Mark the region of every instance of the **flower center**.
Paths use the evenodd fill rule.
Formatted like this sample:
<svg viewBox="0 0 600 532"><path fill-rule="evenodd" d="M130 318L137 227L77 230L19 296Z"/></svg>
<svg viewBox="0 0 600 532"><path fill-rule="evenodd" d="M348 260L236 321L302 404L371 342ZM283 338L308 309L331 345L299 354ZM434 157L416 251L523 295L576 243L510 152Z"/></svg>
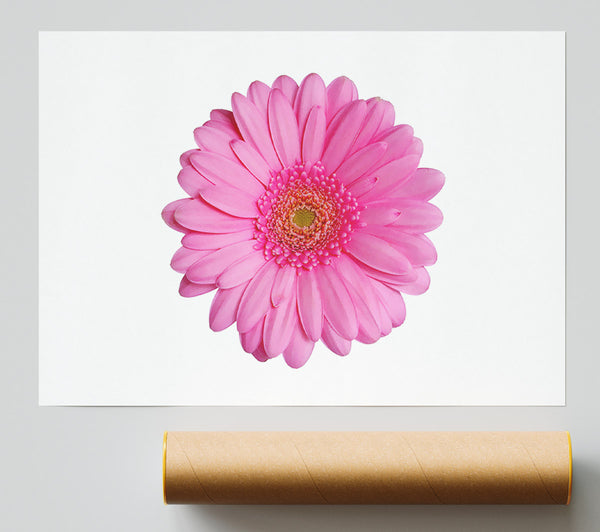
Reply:
<svg viewBox="0 0 600 532"><path fill-rule="evenodd" d="M335 175L328 176L320 162L310 167L299 165L285 169L271 179L265 192L259 199L257 203L262 215L256 220L256 239L262 245L266 260L274 258L280 266L288 265L310 269L320 263L328 264L332 257L340 255L344 245L350 240L352 231L358 222L359 214L357 202Z"/></svg>
<svg viewBox="0 0 600 532"><path fill-rule="evenodd" d="M314 212L308 209L300 208L294 212L293 216L292 221L297 227L301 228L310 226L313 222L316 216Z"/></svg>

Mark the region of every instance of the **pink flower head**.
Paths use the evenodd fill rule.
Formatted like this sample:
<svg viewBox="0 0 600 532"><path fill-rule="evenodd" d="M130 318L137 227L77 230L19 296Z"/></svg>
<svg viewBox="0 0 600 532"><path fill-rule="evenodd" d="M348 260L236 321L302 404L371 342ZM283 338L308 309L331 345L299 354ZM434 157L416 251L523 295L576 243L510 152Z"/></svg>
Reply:
<svg viewBox="0 0 600 532"><path fill-rule="evenodd" d="M442 188L445 176L437 170L417 167L424 147L409 125L394 125L394 107L381 98L359 99L355 84L345 76L333 80L327 87L317 74L309 74L299 85L287 75L277 78L271 87L257 80L250 85L246 97L236 92L232 97L232 111L216 109L210 113L210 120L193 132L198 148L183 153L178 181L189 197L168 204L161 215L169 226L183 233L182 244L171 260L172 269L184 274L178 292L187 298L217 290L210 309L210 328L217 332L237 323L242 348L261 362L282 354L288 365L297 368L306 363L319 339L335 354L348 355L353 340L371 344L403 323L406 314L402 293L417 295L427 291L430 279L425 267L436 263L437 255L432 242L423 234L437 228L443 219L440 210L429 202Z"/></svg>

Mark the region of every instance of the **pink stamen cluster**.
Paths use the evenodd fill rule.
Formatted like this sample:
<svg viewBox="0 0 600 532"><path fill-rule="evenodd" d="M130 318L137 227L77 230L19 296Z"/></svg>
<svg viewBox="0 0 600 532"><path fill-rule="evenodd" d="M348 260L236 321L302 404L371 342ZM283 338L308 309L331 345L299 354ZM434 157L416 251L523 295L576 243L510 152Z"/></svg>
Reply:
<svg viewBox="0 0 600 532"><path fill-rule="evenodd" d="M286 168L271 178L266 191L258 200L258 207L262 214L256 221L257 230L255 237L262 246L266 259L275 258L275 262L281 266L288 265L309 270L321 263L329 264L332 257L340 255L359 219L358 204L356 200L334 174L327 176L322 163L316 163L310 169L301 164Z"/></svg>

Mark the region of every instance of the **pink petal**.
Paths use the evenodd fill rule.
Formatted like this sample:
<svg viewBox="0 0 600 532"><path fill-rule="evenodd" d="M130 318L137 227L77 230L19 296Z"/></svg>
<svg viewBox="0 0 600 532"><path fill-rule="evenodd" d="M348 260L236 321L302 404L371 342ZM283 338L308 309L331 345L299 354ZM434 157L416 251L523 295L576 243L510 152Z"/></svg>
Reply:
<svg viewBox="0 0 600 532"><path fill-rule="evenodd" d="M225 134L229 136L231 140L234 139L241 139L238 129L235 124L219 120L209 120L203 124L203 127L211 128L220 131Z"/></svg>
<svg viewBox="0 0 600 532"><path fill-rule="evenodd" d="M404 155L417 155L421 158L423 151L423 144L420 138L414 137Z"/></svg>
<svg viewBox="0 0 600 532"><path fill-rule="evenodd" d="M216 283L219 288L232 288L248 281L255 275L265 262L265 259L263 251L256 250L254 253L234 263L224 270L224 271L217 279Z"/></svg>
<svg viewBox="0 0 600 532"><path fill-rule="evenodd" d="M369 278L364 274L361 267L346 255L341 255L335 263L338 272L345 281L346 286L350 288L351 296L357 309L357 313L359 324L359 330L361 326L365 331L370 326L370 330L374 331L374 326L377 330L372 334L380 337L380 314L377 296L371 286Z"/></svg>
<svg viewBox="0 0 600 532"><path fill-rule="evenodd" d="M256 107L263 117L267 117L267 104L269 96L270 91L270 87L264 83L260 81L254 81L249 87L247 93L248 98Z"/></svg>
<svg viewBox="0 0 600 532"><path fill-rule="evenodd" d="M183 297L193 297L207 293L215 289L217 287L213 284L200 284L192 283L185 275L181 281L179 289L179 294Z"/></svg>
<svg viewBox="0 0 600 532"><path fill-rule="evenodd" d="M387 225L397 220L400 215L400 211L396 208L392 206L384 204L370 203L360 212L360 221L369 224Z"/></svg>
<svg viewBox="0 0 600 532"><path fill-rule="evenodd" d="M374 307L376 303L377 298L370 285L370 281L364 272L362 266L348 255L343 254L335 261L335 267L347 286L352 285L356 288L357 292L364 301L370 306Z"/></svg>
<svg viewBox="0 0 600 532"><path fill-rule="evenodd" d="M201 251L180 247L173 256L170 264L172 269L180 273L185 273L190 266L211 252L207 250Z"/></svg>
<svg viewBox="0 0 600 532"><path fill-rule="evenodd" d="M235 322L237 313L242 296L248 284L246 283L227 289L219 288L211 304L209 315L209 322L210 328L214 331L222 331L231 325Z"/></svg>
<svg viewBox="0 0 600 532"><path fill-rule="evenodd" d="M381 159L387 148L387 144L383 142L378 142L366 146L344 161L335 172L339 180L346 184L350 184L365 174L374 167L377 162Z"/></svg>
<svg viewBox="0 0 600 532"><path fill-rule="evenodd" d="M326 88L322 79L316 74L312 73L305 77L301 83L295 98L294 109L296 114L300 133L304 132L307 119L310 112L313 107L317 106L323 109L326 109Z"/></svg>
<svg viewBox="0 0 600 532"><path fill-rule="evenodd" d="M272 89L277 89L281 91L286 98L292 107L293 106L298 89L298 84L290 77L286 75L281 75L274 81L272 85Z"/></svg>
<svg viewBox="0 0 600 532"><path fill-rule="evenodd" d="M381 128L382 120L388 122L390 117L390 108L391 110L391 124L384 126L386 129L393 125L394 115L394 110L391 104L379 98L373 98L367 101L367 112L364 120L351 151L352 154L361 149L369 144L373 138Z"/></svg>
<svg viewBox="0 0 600 532"><path fill-rule="evenodd" d="M191 166L185 166L179 171L177 179L179 184L184 191L190 196L194 198L198 197L200 188L206 185L206 179L202 176Z"/></svg>
<svg viewBox="0 0 600 532"><path fill-rule="evenodd" d="M176 208L174 215L175 221L187 229L204 232L217 233L227 233L254 228L254 222L246 218L236 218L213 207L201 199L189 199Z"/></svg>
<svg viewBox="0 0 600 532"><path fill-rule="evenodd" d="M405 231L411 233L422 233L431 231L437 228L442 222L443 216L439 208L432 204L415 200L401 200L396 204L401 213L397 220L393 224L393 226L400 227Z"/></svg>
<svg viewBox="0 0 600 532"><path fill-rule="evenodd" d="M388 197L391 191L410 178L417 168L421 157L414 155L407 155L407 156L394 160L379 168L371 172L371 175L378 177L378 181L375 187L369 193L364 195L362 199L364 203L375 199Z"/></svg>
<svg viewBox="0 0 600 532"><path fill-rule="evenodd" d="M327 87L327 123L330 123L340 109L345 105L358 98L358 92L356 87L350 79L344 76L342 76L333 80Z"/></svg>
<svg viewBox="0 0 600 532"><path fill-rule="evenodd" d="M187 248L194 250L215 250L240 242L252 239L254 234L254 229L247 229L247 230L221 234L196 232L191 232L185 235L182 239L182 244Z"/></svg>
<svg viewBox="0 0 600 532"><path fill-rule="evenodd" d="M385 156L380 163L382 165L404 156L410 146L414 136L414 131L412 127L408 125L398 125L379 134L372 140L386 142L388 145L388 149Z"/></svg>
<svg viewBox="0 0 600 532"><path fill-rule="evenodd" d="M266 121L253 103L239 93L235 93L232 97L232 106L236 122L243 136L244 140L248 141L262 156L273 170L277 171L281 169L281 165L273 146Z"/></svg>
<svg viewBox="0 0 600 532"><path fill-rule="evenodd" d="M372 138L378 135L382 134L394 126L395 116L395 111L393 105L388 101L381 99L371 104L383 109L381 121L375 133Z"/></svg>
<svg viewBox="0 0 600 532"><path fill-rule="evenodd" d="M258 361L262 362L266 362L269 358L264 349L264 347L261 343L257 348L252 354Z"/></svg>
<svg viewBox="0 0 600 532"><path fill-rule="evenodd" d="M320 339L323 322L323 307L321 299L321 295L314 270L302 272L298 278L297 291L298 309L300 320L304 330L309 338L314 342Z"/></svg>
<svg viewBox="0 0 600 532"><path fill-rule="evenodd" d="M239 140L233 140L231 143L231 148L240 161L246 168L251 173L262 183L267 186L271 177L271 172L266 162L263 158L249 143Z"/></svg>
<svg viewBox="0 0 600 532"><path fill-rule="evenodd" d="M390 285L399 285L413 282L417 278L417 274L414 268L407 272L400 275L392 274L376 269L370 267L362 263L356 259L352 259L357 262L364 274L373 279L375 279Z"/></svg>
<svg viewBox="0 0 600 532"><path fill-rule="evenodd" d="M271 301L273 306L276 307L289 295L294 284L294 280L296 276L296 268L292 267L280 267L275 279L271 292Z"/></svg>
<svg viewBox="0 0 600 532"><path fill-rule="evenodd" d="M369 225L361 230L370 234L388 241L391 245L399 251L410 261L413 266L429 266L433 264L437 261L437 253L433 244L425 235L419 234L409 234L395 227L373 225Z"/></svg>
<svg viewBox="0 0 600 532"><path fill-rule="evenodd" d="M180 165L183 167L192 165L189 159L192 154L197 153L201 150L198 149L191 149L181 154L180 159Z"/></svg>
<svg viewBox="0 0 600 532"><path fill-rule="evenodd" d="M264 324L264 317L259 323L252 328L247 332L243 333L239 333L240 341L243 349L248 353L252 353L261 345L262 341L263 330Z"/></svg>
<svg viewBox="0 0 600 532"><path fill-rule="evenodd" d="M243 333L247 332L255 326L258 322L271 308L270 293L276 274L280 267L276 264L273 259L265 264L253 278L250 282L243 297L238 311L237 322L237 327L239 332Z"/></svg>
<svg viewBox="0 0 600 532"><path fill-rule="evenodd" d="M401 295L398 291L391 288L380 282L373 280L372 283L378 295L381 302L388 313L391 319L393 327L398 327L405 321L406 311L404 301Z"/></svg>
<svg viewBox="0 0 600 532"><path fill-rule="evenodd" d="M190 281L201 284L214 283L219 275L232 264L254 252L255 241L246 241L229 246L213 252L195 263L188 269L186 275Z"/></svg>
<svg viewBox="0 0 600 532"><path fill-rule="evenodd" d="M307 362L311 355L314 348L314 342L307 337L298 320L295 321L291 339L288 345L283 352L283 356L286 363L291 367L296 369L302 367Z"/></svg>
<svg viewBox="0 0 600 532"><path fill-rule="evenodd" d="M216 121L220 121L228 123L233 127L236 128L235 120L232 111L223 109L214 109L210 111L210 119Z"/></svg>
<svg viewBox="0 0 600 532"><path fill-rule="evenodd" d="M201 149L222 155L230 159L236 160L235 155L230 147L231 137L219 130L203 126L195 129L194 132L194 137L197 144Z"/></svg>
<svg viewBox="0 0 600 532"><path fill-rule="evenodd" d="M375 320L378 326L379 332L379 337L385 336L389 334L393 328L388 314L379 300L375 293L374 296L376 302L373 309L370 309ZM361 335L360 329L358 334L362 336L362 340L357 337L357 340L363 343L371 343L369 342L365 342L365 334ZM369 285L370 287L370 280Z"/></svg>
<svg viewBox="0 0 600 532"><path fill-rule="evenodd" d="M429 201L440 191L444 184L445 178L443 174L437 170L428 168L418 168L408 179L393 191L394 197L408 198Z"/></svg>
<svg viewBox="0 0 600 532"><path fill-rule="evenodd" d="M392 245L395 247L409 259L414 266L431 266L437 262L437 252L434 245L428 237L423 234L409 234L402 232L397 235L395 231L391 231L393 238Z"/></svg>
<svg viewBox="0 0 600 532"><path fill-rule="evenodd" d="M215 185L225 184L240 190L250 195L257 197L261 195L264 191L264 186L241 164L237 160L233 160L216 153L206 152L202 152L192 155L190 159L194 168L207 180Z"/></svg>
<svg viewBox="0 0 600 532"><path fill-rule="evenodd" d="M344 338L337 333L325 319L323 326L322 339L324 343L331 351L340 356L345 356L350 353L351 345L351 341Z"/></svg>
<svg viewBox="0 0 600 532"><path fill-rule="evenodd" d="M365 195L372 190L373 190L379 180L377 177L374 176L364 177L357 180L347 187L355 198L360 198Z"/></svg>
<svg viewBox="0 0 600 532"><path fill-rule="evenodd" d="M403 255L384 240L367 233L355 232L350 241L346 246L346 250L357 259L361 262L375 269L391 274L405 274L411 271L412 267L409 261Z"/></svg>
<svg viewBox="0 0 600 532"><path fill-rule="evenodd" d="M176 210L184 205L190 204L188 203L194 200L191 198L184 198L172 202L165 206L161 213L161 215L165 223L171 228L177 231L185 233L187 231L186 228L181 225L176 221L174 216Z"/></svg>
<svg viewBox="0 0 600 532"><path fill-rule="evenodd" d="M411 283L401 284L397 286L397 289L402 292L411 295L420 295L427 291L430 285L430 277L427 271L424 267L416 267L415 270L417 274L417 278L413 281Z"/></svg>
<svg viewBox="0 0 600 532"><path fill-rule="evenodd" d="M359 295L354 287L350 285L347 285L356 310L359 328L356 338L359 342L369 344L374 342L379 339L381 335L379 326L373 314Z"/></svg>
<svg viewBox="0 0 600 532"><path fill-rule="evenodd" d="M292 166L300 161L300 140L297 122L292 107L284 94L278 89L273 89L270 94L268 105L268 114L269 128L274 147L281 162L284 167Z"/></svg>
<svg viewBox="0 0 600 532"><path fill-rule="evenodd" d="M296 309L296 295L294 289L278 306L271 309L266 316L263 334L263 340L265 351L270 358L282 353L287 346L294 330L294 324L298 321L298 317Z"/></svg>
<svg viewBox="0 0 600 532"><path fill-rule="evenodd" d="M321 161L328 171L332 173L339 167L348 153L355 139L366 113L366 102L363 100L356 100L344 107L328 126L324 152Z"/></svg>
<svg viewBox="0 0 600 532"><path fill-rule="evenodd" d="M380 325L381 335L386 336L392 331L393 327L392 321L390 316L387 310L381 302L382 301L378 300L379 312L378 317L378 321Z"/></svg>
<svg viewBox="0 0 600 532"><path fill-rule="evenodd" d="M359 326L359 330L356 339L359 342L365 344L373 344L382 336L379 334L375 337L371 335L371 333L367 331L363 328Z"/></svg>
<svg viewBox="0 0 600 532"><path fill-rule="evenodd" d="M332 266L324 266L315 269L322 301L324 315L332 326L340 335L349 340L355 338L358 331L358 325L356 313L352 300L344 283Z"/></svg>
<svg viewBox="0 0 600 532"><path fill-rule="evenodd" d="M323 152L326 129L325 114L322 107L313 107L307 118L302 141L302 158L305 163L314 163L320 160Z"/></svg>
<svg viewBox="0 0 600 532"><path fill-rule="evenodd" d="M259 214L256 202L256 197L229 186L221 184L217 186L210 184L200 190L200 194L203 199L215 207L233 216L249 218L256 218Z"/></svg>

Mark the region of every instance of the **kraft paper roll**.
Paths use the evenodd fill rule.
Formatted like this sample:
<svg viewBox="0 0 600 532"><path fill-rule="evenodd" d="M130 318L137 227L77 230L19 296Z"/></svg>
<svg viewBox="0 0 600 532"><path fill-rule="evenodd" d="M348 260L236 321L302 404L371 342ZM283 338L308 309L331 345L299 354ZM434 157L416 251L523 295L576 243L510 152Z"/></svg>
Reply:
<svg viewBox="0 0 600 532"><path fill-rule="evenodd" d="M572 469L570 437L568 432L167 432L164 437L163 480L165 503L220 504L568 504L570 500Z"/></svg>

